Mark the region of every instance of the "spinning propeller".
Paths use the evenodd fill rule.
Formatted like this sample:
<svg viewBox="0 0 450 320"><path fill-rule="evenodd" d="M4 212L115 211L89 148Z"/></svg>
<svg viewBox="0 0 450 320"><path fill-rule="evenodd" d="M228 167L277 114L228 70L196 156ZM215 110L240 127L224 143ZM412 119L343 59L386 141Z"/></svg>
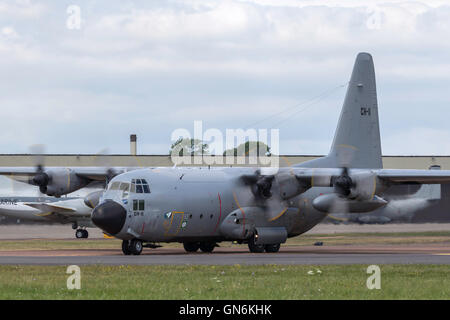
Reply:
<svg viewBox="0 0 450 320"><path fill-rule="evenodd" d="M287 207L284 203L283 199L280 197L279 192L274 192L273 188L274 186L275 174L270 174L266 175L262 174L260 169L257 169L254 174L244 175L240 177L246 185L250 185L253 194L256 200L260 207L264 210L268 220L272 221L282 216L287 209Z"/></svg>
<svg viewBox="0 0 450 320"><path fill-rule="evenodd" d="M30 152L33 156L34 165L36 169L36 173L31 180L31 184L39 187L40 193L45 194L47 190L47 187L51 179L49 175L44 171L45 165L45 145L41 144L38 144L30 146Z"/></svg>

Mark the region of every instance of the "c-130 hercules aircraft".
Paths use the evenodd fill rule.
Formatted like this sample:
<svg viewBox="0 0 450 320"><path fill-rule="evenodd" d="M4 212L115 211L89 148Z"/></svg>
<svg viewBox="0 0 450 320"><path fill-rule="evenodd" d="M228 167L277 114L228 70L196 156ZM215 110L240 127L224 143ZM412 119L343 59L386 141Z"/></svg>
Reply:
<svg viewBox="0 0 450 320"><path fill-rule="evenodd" d="M187 252L203 251L211 252L219 241L235 241L247 243L251 252L277 252L287 238L299 235L309 230L331 213L366 213L382 207L388 202L382 197L390 186L398 184L441 184L450 182L450 170L383 170L382 165L375 77L372 56L367 53L360 53L357 57L330 152L327 156L287 168L280 168L276 173L266 172L266 168L217 168L208 170L204 168L159 168L151 169L90 167L46 168L40 163L35 167L0 167L0 174L37 186L43 194L58 197L75 191L97 181L108 182L108 188L100 199L101 192L89 195L84 203L94 209L91 217L93 223L107 233L123 240L122 248L124 253L137 255L141 253L143 246L154 247L157 242L182 242Z"/></svg>
<svg viewBox="0 0 450 320"><path fill-rule="evenodd" d="M248 244L250 252L277 252L288 237L294 237L306 232L325 218L327 214L337 212L362 213L372 211L385 205L383 194L390 186L397 184L438 184L450 182L450 171L428 170L383 170L382 163L378 111L374 68L371 54L359 52L353 69L331 150L327 156L287 168L281 168L275 173L264 173L265 168L160 168L135 170L117 175L110 182L107 189L92 213L92 222L107 233L123 240L122 249L125 255L140 255L144 246L155 247L157 242L182 242L187 252L212 252L217 243L223 241L235 241Z"/></svg>

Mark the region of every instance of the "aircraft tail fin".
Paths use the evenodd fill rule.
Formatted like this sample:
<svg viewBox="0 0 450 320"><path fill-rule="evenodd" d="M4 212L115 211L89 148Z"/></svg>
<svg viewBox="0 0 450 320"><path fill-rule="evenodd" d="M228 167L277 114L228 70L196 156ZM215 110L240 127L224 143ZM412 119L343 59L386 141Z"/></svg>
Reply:
<svg viewBox="0 0 450 320"><path fill-rule="evenodd" d="M349 148L352 150L348 166L354 168L382 168L381 144L380 137L377 99L374 66L371 55L367 53L359 53L356 59L344 102L340 117L330 153L328 157L336 158L338 163L341 156L340 153Z"/></svg>
<svg viewBox="0 0 450 320"><path fill-rule="evenodd" d="M337 127L332 145L328 156L308 162L305 166L324 167L341 167L346 166L352 168L382 168L381 141L380 137L375 75L373 60L371 55L367 53L359 53L355 62Z"/></svg>

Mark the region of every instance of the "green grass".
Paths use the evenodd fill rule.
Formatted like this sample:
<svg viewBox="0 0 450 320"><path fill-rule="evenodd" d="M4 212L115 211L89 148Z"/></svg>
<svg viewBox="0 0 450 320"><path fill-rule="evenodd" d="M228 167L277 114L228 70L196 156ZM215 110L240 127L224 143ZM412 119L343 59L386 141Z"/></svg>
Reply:
<svg viewBox="0 0 450 320"><path fill-rule="evenodd" d="M450 299L450 266L440 265L381 265L381 290L368 290L366 286L367 274L367 265L330 266L282 266L278 265L256 266L81 266L81 290L68 290L66 286L67 276L66 267L56 266L0 266L0 299Z"/></svg>
<svg viewBox="0 0 450 320"><path fill-rule="evenodd" d="M409 232L403 233L350 233L328 234L301 235L297 237L288 239L287 243L283 245L309 246L319 241L324 242L325 246L340 245L366 245L370 244L374 245L395 244L419 244L442 243L450 243L450 232L419 232L415 233ZM33 250L37 250L96 249L120 249L121 245L121 241L117 239L75 239L63 240L38 239L34 240L0 240L0 251ZM239 247L238 245L227 242L221 242L220 247ZM161 243L165 247L183 247L178 243ZM242 245L243 248L247 246Z"/></svg>

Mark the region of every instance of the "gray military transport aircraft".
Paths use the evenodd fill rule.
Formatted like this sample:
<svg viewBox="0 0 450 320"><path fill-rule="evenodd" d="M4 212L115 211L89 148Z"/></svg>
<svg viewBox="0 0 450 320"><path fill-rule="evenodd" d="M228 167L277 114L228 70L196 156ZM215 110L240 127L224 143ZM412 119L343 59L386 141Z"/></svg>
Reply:
<svg viewBox="0 0 450 320"><path fill-rule="evenodd" d="M211 253L220 241L235 241L248 244L250 252L277 252L288 237L293 237L306 232L320 222L330 213L363 213L373 211L386 205L383 195L390 186L398 184L438 184L450 182L450 171L430 170L383 170L382 163L378 111L374 68L371 54L359 53L356 59L330 153L324 157L287 168L280 168L275 172L267 172L267 168L152 168L135 170L117 175L111 181L92 214L93 223L110 235L123 240L122 249L125 255L139 255L144 247L154 247L157 242L182 242L187 252L203 251Z"/></svg>
<svg viewBox="0 0 450 320"><path fill-rule="evenodd" d="M0 174L37 186L43 194L58 197L75 191L97 181L107 182L107 190L89 196L86 202L93 210L91 217L93 223L108 234L123 240L122 247L124 254L140 255L143 247L156 247L159 242L182 242L187 252L212 252L217 243L224 241L247 243L251 252L277 252L288 237L294 237L307 231L324 219L330 213L364 213L373 211L389 203L383 198L390 186L405 184L435 184L450 183L450 170L390 170L382 169L381 149L374 67L371 54L361 52L357 57L349 84L335 135L330 152L327 156L286 168L233 168L109 168L99 167L45 168L40 164L36 168L26 167L0 168Z"/></svg>

